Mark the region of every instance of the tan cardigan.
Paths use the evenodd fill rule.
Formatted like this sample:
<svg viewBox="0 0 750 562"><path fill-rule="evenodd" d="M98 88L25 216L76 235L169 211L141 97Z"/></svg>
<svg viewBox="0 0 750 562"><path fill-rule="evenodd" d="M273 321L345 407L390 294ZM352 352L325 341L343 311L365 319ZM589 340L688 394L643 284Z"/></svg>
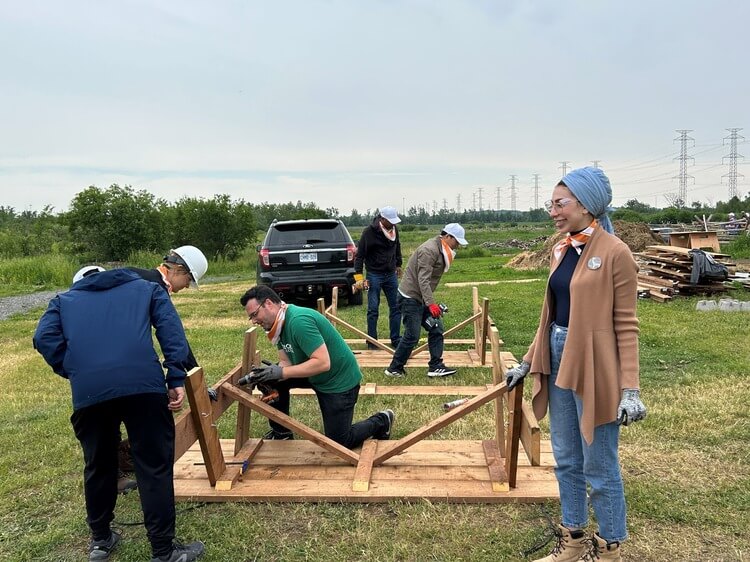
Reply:
<svg viewBox="0 0 750 562"><path fill-rule="evenodd" d="M584 403L580 425L582 434L589 445L593 440L595 426L615 421L622 388L639 389L639 323L636 315L637 301L637 266L627 245L615 236L598 227L584 248L570 282L570 311L568 333L556 382L557 387L574 390ZM530 372L533 379L533 409L538 420L546 415L549 397L548 378L551 372L550 363L549 328L554 319L553 302L548 280L539 326L534 340L523 359L531 365ZM552 254L550 276L563 259L556 262ZM599 258L601 266L593 269L594 263L593 258Z"/></svg>

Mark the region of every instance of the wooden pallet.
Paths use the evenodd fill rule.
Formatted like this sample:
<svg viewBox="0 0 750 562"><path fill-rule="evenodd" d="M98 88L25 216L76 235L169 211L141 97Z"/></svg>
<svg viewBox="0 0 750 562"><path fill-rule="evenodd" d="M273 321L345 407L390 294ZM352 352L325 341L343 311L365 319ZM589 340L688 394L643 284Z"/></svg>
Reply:
<svg viewBox="0 0 750 562"><path fill-rule="evenodd" d="M539 502L560 497L554 471L554 462L549 441L542 441L542 466L530 466L527 459L519 459L517 486L505 491L493 491L492 479L483 447L483 440L429 440L421 441L372 470L369 489L355 493L351 487L358 469L308 441L290 441L264 441L249 468L230 490L218 490L210 485L199 446L195 444L175 463L175 500L216 502L233 501L266 502L385 502L394 500L417 501L423 499L453 503L482 503ZM234 440L221 440L221 447L228 462L233 462ZM377 442L379 448L389 442Z"/></svg>

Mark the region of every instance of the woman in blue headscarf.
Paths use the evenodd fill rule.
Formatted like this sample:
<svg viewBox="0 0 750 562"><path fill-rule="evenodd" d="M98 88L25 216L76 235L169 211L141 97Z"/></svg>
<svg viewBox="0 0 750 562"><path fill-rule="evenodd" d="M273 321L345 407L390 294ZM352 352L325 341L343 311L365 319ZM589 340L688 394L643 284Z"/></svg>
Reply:
<svg viewBox="0 0 750 562"><path fill-rule="evenodd" d="M551 554L536 562L557 562L583 560L621 560L620 543L627 538L625 498L618 455L619 427L644 418L647 412L639 397L639 365L637 305L637 266L627 245L613 235L613 227L607 213L613 194L607 176L598 168L588 167L571 171L559 182L545 206L557 230L567 234L552 251L550 273L539 326L534 340L520 365L506 373L509 390L530 372L533 380L533 408L538 419L543 418L549 408L551 440L561 500L562 522L557 531L558 540ZM587 491L600 529L592 535L587 535L588 515Z"/></svg>

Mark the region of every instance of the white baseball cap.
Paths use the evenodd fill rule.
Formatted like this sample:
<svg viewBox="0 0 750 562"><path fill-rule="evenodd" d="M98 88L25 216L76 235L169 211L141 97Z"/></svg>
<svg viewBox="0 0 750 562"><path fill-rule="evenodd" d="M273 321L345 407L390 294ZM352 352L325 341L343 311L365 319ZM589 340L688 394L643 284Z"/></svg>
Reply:
<svg viewBox="0 0 750 562"><path fill-rule="evenodd" d="M460 245L464 246L468 245L468 241L465 238L465 230L460 224L456 223L448 223L443 229L444 232L454 237L458 241Z"/></svg>
<svg viewBox="0 0 750 562"><path fill-rule="evenodd" d="M73 283L77 282L88 276L96 273L105 271L104 267L93 265L88 265L90 266L85 266L76 272L73 278Z"/></svg>
<svg viewBox="0 0 750 562"><path fill-rule="evenodd" d="M401 222L401 219L397 216L397 211L394 207L390 206L385 206L380 209L380 216L386 219L392 224L397 224Z"/></svg>

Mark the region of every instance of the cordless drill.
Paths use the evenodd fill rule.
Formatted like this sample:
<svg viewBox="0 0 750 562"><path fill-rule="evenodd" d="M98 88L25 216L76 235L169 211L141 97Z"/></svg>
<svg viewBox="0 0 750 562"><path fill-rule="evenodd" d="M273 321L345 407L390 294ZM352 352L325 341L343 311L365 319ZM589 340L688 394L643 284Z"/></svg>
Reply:
<svg viewBox="0 0 750 562"><path fill-rule="evenodd" d="M268 404L273 404L279 399L279 393L274 387L267 383L258 383L253 380L257 371L264 367L252 367L250 373L240 378L237 383L239 387L248 385L250 393L256 386L262 395L261 401ZM263 360L262 364L267 365L271 365L271 361Z"/></svg>

